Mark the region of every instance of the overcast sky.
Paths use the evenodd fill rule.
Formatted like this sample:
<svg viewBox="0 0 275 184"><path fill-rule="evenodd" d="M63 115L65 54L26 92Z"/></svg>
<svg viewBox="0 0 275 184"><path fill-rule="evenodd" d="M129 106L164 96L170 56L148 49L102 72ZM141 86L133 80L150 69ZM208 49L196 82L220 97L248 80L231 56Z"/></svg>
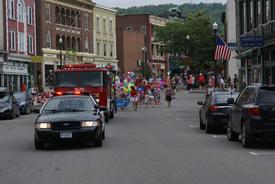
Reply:
<svg viewBox="0 0 275 184"><path fill-rule="evenodd" d="M138 6L154 4L154 5L163 4L167 4L171 3L175 4L194 3L201 3L199 2L208 3L217 2L222 3L226 3L227 0L92 0L95 2L101 5L107 6L110 7L119 7L124 8L132 6Z"/></svg>

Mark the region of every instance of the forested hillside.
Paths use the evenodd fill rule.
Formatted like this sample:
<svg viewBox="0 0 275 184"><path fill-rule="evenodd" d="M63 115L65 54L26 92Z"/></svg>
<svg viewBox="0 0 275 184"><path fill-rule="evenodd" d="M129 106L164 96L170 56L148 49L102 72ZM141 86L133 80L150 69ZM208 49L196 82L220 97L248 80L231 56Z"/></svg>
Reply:
<svg viewBox="0 0 275 184"><path fill-rule="evenodd" d="M202 3L198 4L184 4L180 5L170 4L156 5L152 5L137 7L132 7L124 9L120 8L115 8L118 10L118 14L126 14L124 15L133 14L144 14L144 13L148 14L152 14L158 16L164 17L168 17L171 13L168 11L172 8L176 7L182 11L183 17L186 17L189 13L193 13L198 11L200 10L204 10L208 16L212 19L213 23L215 20L219 25L223 25L222 24L221 20L222 14L225 10L226 6L220 3L210 3L208 4ZM223 26L219 27L222 28L222 27Z"/></svg>

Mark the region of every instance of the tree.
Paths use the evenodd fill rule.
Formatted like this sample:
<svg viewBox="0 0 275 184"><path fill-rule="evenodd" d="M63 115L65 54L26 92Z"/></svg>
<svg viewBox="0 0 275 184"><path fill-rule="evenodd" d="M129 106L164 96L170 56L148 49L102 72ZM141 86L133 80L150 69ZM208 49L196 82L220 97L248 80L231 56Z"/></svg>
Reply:
<svg viewBox="0 0 275 184"><path fill-rule="evenodd" d="M202 69L206 67L212 59L214 48L215 40L214 35L212 31L212 26L210 17L203 11L198 12L189 14L186 18L184 22L178 22L180 21L172 22L168 23L165 27L158 28L156 31L156 37L165 44L165 51L171 54L175 55L180 56L184 54L187 55L187 48L188 50L188 54L192 59L192 65L197 68ZM190 40L186 40L186 35L190 35Z"/></svg>

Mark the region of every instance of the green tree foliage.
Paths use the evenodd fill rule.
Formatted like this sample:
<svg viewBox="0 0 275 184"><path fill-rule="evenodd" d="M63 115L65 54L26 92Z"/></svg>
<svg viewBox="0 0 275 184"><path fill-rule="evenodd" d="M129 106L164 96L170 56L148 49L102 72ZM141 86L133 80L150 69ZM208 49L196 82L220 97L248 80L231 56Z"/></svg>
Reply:
<svg viewBox="0 0 275 184"><path fill-rule="evenodd" d="M124 9L122 8L116 8L119 14L129 15L130 14L150 14L162 17L164 17L168 18L170 15L169 9L176 7L177 7L182 10L183 14L183 16L187 17L190 13L195 13L199 11L204 11L210 18L211 22L216 22L220 25L222 25L221 18L222 14L225 10L226 6L224 4L218 3L205 3L195 4L185 3L187 4L178 5L180 6L173 4L153 5L152 5L137 7L132 7ZM220 31L223 32L223 28L224 27L220 26Z"/></svg>
<svg viewBox="0 0 275 184"><path fill-rule="evenodd" d="M164 42L166 51L172 54L180 56L180 55L187 54L187 48L188 50L188 54L192 59L192 65L198 68L206 68L208 64L212 59L214 48L215 42L214 35L212 29L212 25L210 17L206 13L202 11L198 11L197 13L190 13L186 18L184 22L172 22L168 23L166 27L156 29L156 36L160 41ZM186 35L190 35L190 40L186 40Z"/></svg>

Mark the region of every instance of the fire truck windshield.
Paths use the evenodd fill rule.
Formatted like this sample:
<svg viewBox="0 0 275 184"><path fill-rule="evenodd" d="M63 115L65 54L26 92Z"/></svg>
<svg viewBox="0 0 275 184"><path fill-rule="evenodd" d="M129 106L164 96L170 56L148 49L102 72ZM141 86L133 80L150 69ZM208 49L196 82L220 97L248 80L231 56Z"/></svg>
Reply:
<svg viewBox="0 0 275 184"><path fill-rule="evenodd" d="M55 82L55 86L58 87L84 87L91 86L98 87L103 86L103 81L102 72L92 72L88 71L86 72L80 71L82 72L75 71L72 71L68 72L58 72L56 73Z"/></svg>

